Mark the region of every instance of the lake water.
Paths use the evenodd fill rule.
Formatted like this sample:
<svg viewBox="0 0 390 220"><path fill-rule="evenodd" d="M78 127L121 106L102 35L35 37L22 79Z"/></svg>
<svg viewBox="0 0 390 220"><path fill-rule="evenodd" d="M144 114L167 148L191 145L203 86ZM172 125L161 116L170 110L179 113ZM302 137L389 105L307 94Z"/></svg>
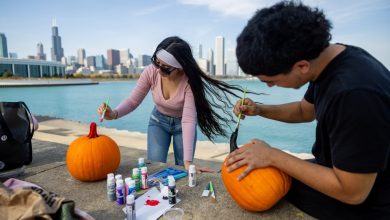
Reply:
<svg viewBox="0 0 390 220"><path fill-rule="evenodd" d="M38 87L0 88L0 101L24 101L29 107L33 114L60 118L87 123L94 121L99 123L99 117L96 110L100 104L110 96L110 105L114 107L130 94L131 90L135 87L136 81L122 81L118 82L102 82L96 85L74 86ZM273 146L296 153L310 153L314 139L316 122L295 124L289 124L258 117L249 117L241 121L238 139L238 145L249 142L253 138L263 139ZM248 96L256 101L269 104L278 104L300 100L305 93L306 87L297 90L274 87L270 88L263 83L257 80L229 80L228 83L237 84L257 92L261 92L269 94L260 96L252 95ZM105 120L102 126L124 130L146 133L149 117L154 105L150 93L135 111L118 120L110 121ZM220 136L215 142L222 143L229 143L228 139ZM198 130L198 140L206 140L206 137Z"/></svg>

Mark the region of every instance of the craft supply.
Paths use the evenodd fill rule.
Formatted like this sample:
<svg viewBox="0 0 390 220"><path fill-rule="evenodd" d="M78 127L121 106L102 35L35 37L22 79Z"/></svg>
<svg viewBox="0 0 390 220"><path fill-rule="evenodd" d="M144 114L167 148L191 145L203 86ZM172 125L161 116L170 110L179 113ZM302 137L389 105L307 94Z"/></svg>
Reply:
<svg viewBox="0 0 390 220"><path fill-rule="evenodd" d="M216 203L216 198L214 188L212 183L210 180L210 189L211 195L210 200L212 203Z"/></svg>
<svg viewBox="0 0 390 220"><path fill-rule="evenodd" d="M168 175L172 175L176 181L177 180L178 180L186 176L187 176L187 172L182 170L180 170L173 168L169 167L156 173L152 174L148 176L148 183L149 187L158 185L158 182L162 182L165 185L169 184L168 183L167 177Z"/></svg>
<svg viewBox="0 0 390 220"><path fill-rule="evenodd" d="M127 193L127 195L133 194L135 199L136 195L136 185L135 180L131 179L129 182Z"/></svg>
<svg viewBox="0 0 390 220"><path fill-rule="evenodd" d="M195 187L196 185L196 170L195 165L191 164L189 167L189 171L187 172L189 172L188 176L189 178L188 177L189 183L189 187Z"/></svg>
<svg viewBox="0 0 390 220"><path fill-rule="evenodd" d="M204 197L208 197L210 192L210 183L207 183L207 184L204 190L203 191L203 192L201 196Z"/></svg>
<svg viewBox="0 0 390 220"><path fill-rule="evenodd" d="M138 161L138 168L144 167L145 165L144 158L139 158Z"/></svg>
<svg viewBox="0 0 390 220"><path fill-rule="evenodd" d="M140 179L139 170L138 168L133 168L132 173L132 179L135 180L136 191L139 191L141 188L141 183Z"/></svg>
<svg viewBox="0 0 390 220"><path fill-rule="evenodd" d="M184 214L184 211L182 209L178 208L171 208L167 210L166 210L163 215L164 218L162 219L167 220L181 220Z"/></svg>
<svg viewBox="0 0 390 220"><path fill-rule="evenodd" d="M128 188L130 184L131 179L132 181L131 177L127 177L127 179L126 177L124 181L125 183L125 196L129 195L128 194Z"/></svg>
<svg viewBox="0 0 390 220"><path fill-rule="evenodd" d="M166 178L168 178L168 198L169 204L176 204L176 185L175 180L173 176L170 175Z"/></svg>
<svg viewBox="0 0 390 220"><path fill-rule="evenodd" d="M116 187L115 180L113 176L109 176L107 179L107 196L109 201L115 201L116 199Z"/></svg>
<svg viewBox="0 0 390 220"><path fill-rule="evenodd" d="M125 201L125 188L123 182L123 181L124 180L120 179L116 181L116 201L118 205L124 205Z"/></svg>
<svg viewBox="0 0 390 220"><path fill-rule="evenodd" d="M230 140L230 152L232 152L237 149L238 149L237 142L238 132L240 124L241 116L242 116L242 112L241 110L238 116L238 119L235 130L231 135ZM244 91L243 98L241 100L241 105L244 105L245 96L246 96L247 89L246 87Z"/></svg>
<svg viewBox="0 0 390 220"><path fill-rule="evenodd" d="M126 197L126 220L136 220L136 215L135 202L135 198L133 194L131 194Z"/></svg>
<svg viewBox="0 0 390 220"><path fill-rule="evenodd" d="M109 104L110 97L109 96L105 103L105 107L102 113L102 115L100 119L100 123L102 123L104 119L107 108Z"/></svg>
<svg viewBox="0 0 390 220"><path fill-rule="evenodd" d="M147 167L143 166L145 167L141 167L141 189L145 190L148 189L148 180L147 182L148 176L147 171Z"/></svg>

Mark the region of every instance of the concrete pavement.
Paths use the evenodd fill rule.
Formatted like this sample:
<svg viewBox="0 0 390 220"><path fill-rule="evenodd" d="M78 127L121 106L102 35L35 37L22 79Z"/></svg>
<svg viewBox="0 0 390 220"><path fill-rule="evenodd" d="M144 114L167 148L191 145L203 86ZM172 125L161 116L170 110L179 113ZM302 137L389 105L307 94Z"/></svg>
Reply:
<svg viewBox="0 0 390 220"><path fill-rule="evenodd" d="M19 178L39 185L46 189L76 202L76 207L87 212L96 219L124 219L122 207L106 199L106 181L87 183L78 181L71 177L67 170L65 160L66 151L69 143L81 135L86 135L89 130L89 125L65 120L42 117L37 117L41 128L34 134L33 145L33 163L28 166L24 175ZM178 196L182 201L175 206L183 209L185 214L183 219L298 219L313 219L285 201L280 202L269 211L258 213L249 212L242 209L233 201L225 189L219 172L222 161L227 154L229 149L227 145L214 145L209 142L199 142L197 146L195 163L213 168L216 173L205 173L198 175L198 185L193 188L187 186L188 182L186 178L177 181ZM97 133L107 135L114 139L120 147L121 155L121 164L117 171L125 177L130 176L132 168L136 166L137 158L142 157L146 158L146 136L113 129L99 128ZM208 181L212 181L215 186L218 203L211 203L208 198L199 197ZM155 162L148 164L149 173L153 173L172 165L173 159L171 151L167 164Z"/></svg>

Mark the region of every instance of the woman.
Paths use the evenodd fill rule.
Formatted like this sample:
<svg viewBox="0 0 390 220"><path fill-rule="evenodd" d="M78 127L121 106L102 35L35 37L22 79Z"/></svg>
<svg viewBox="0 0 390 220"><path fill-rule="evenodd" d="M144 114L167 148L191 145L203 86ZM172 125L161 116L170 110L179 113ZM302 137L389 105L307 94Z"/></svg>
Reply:
<svg viewBox="0 0 390 220"><path fill-rule="evenodd" d="M228 98L228 94L238 97L232 90L243 92L240 88L208 77L198 66L192 54L191 48L187 42L175 36L165 39L158 45L152 57L152 61L153 65L148 66L141 75L134 90L129 97L123 100L113 111L108 105L104 118L109 120L113 119L117 119L133 111L139 105L150 90L152 94L155 107L151 115L148 127L147 144L147 149L148 159L155 161L166 162L168 151L172 137L173 142L175 161L176 165L184 165L187 170L193 160L196 142L196 125L199 124L202 132L207 136L209 140L213 140L217 135L227 136L225 129L222 126L228 122L234 122L231 114L227 111L227 107L233 105ZM221 109L227 118L216 113L213 107ZM106 104L102 104L98 110L98 112L101 116ZM198 171L213 171L207 168L198 168Z"/></svg>

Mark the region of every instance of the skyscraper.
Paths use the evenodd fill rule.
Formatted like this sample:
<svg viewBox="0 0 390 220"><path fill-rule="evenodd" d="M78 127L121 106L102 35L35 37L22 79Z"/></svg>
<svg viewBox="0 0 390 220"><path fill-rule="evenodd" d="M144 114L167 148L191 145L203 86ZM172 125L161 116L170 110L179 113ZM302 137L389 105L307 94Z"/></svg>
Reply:
<svg viewBox="0 0 390 220"><path fill-rule="evenodd" d="M129 49L121 49L120 52L120 63L122 64L126 64L130 58L130 56Z"/></svg>
<svg viewBox="0 0 390 220"><path fill-rule="evenodd" d="M119 64L120 62L120 55L119 50L112 49L108 49L107 52L107 63L108 67L110 70L114 70L115 66Z"/></svg>
<svg viewBox="0 0 390 220"><path fill-rule="evenodd" d="M8 57L7 41L6 37L4 33L0 33L0 57Z"/></svg>
<svg viewBox="0 0 390 220"><path fill-rule="evenodd" d="M53 21L52 32L52 41L51 56L51 60L54 61L61 61L61 59L64 55L63 49L61 43L61 37L60 37L58 32L58 28L56 25L56 20Z"/></svg>
<svg viewBox="0 0 390 220"><path fill-rule="evenodd" d="M208 67L209 71L210 76L211 75L215 75L214 66L214 53L212 49L213 48L209 48L208 52L209 68Z"/></svg>
<svg viewBox="0 0 390 220"><path fill-rule="evenodd" d="M77 56L78 62L80 65L84 65L84 61L86 57L86 53L84 48L80 48L80 50L79 48L77 52L78 58Z"/></svg>
<svg viewBox="0 0 390 220"><path fill-rule="evenodd" d="M202 54L203 51L202 44L199 44L199 54L198 52L199 57L197 58L203 58L203 52Z"/></svg>
<svg viewBox="0 0 390 220"><path fill-rule="evenodd" d="M46 53L45 55L43 45L42 43L38 43L37 46L37 52L36 59L41 60L46 60Z"/></svg>
<svg viewBox="0 0 390 220"><path fill-rule="evenodd" d="M224 51L225 53L224 44L224 37L220 36L218 36L216 37L215 46L215 66L216 64L215 71L215 75L220 76L225 76L225 68Z"/></svg>

